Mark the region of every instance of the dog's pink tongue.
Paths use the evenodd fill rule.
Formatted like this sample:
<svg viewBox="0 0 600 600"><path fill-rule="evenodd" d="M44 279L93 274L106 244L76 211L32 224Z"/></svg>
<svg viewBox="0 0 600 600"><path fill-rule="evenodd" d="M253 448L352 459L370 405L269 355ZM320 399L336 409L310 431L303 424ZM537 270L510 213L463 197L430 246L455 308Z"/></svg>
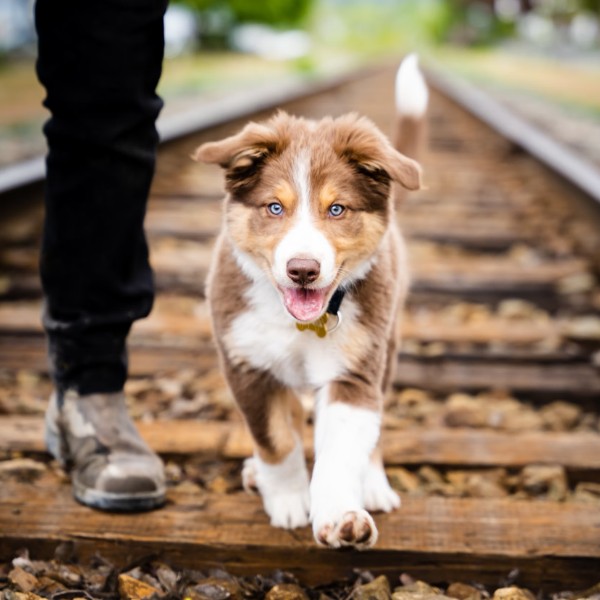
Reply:
<svg viewBox="0 0 600 600"><path fill-rule="evenodd" d="M325 290L317 290L298 288L284 288L284 301L287 309L293 317L300 321L308 322L316 320L322 313L326 293Z"/></svg>

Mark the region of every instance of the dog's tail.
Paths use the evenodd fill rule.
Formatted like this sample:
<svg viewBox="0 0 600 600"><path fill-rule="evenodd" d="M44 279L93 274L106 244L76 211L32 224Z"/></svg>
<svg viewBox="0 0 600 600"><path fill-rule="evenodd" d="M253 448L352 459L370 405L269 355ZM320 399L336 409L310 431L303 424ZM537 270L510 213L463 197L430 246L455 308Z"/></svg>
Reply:
<svg viewBox="0 0 600 600"><path fill-rule="evenodd" d="M426 139L427 121L426 116L429 94L427 85L418 64L418 58L416 54L410 54L402 61L396 76L395 96L396 106L396 121L393 139L395 148L405 155L418 161L422 158ZM395 194L400 199L404 192Z"/></svg>

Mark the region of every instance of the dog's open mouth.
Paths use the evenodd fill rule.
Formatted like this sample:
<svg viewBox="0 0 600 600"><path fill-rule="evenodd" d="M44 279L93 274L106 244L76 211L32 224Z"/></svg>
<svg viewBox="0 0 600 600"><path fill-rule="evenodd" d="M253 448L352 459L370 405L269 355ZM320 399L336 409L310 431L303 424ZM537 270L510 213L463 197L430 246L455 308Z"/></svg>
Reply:
<svg viewBox="0 0 600 600"><path fill-rule="evenodd" d="M320 317L324 311L325 300L327 296L328 288L318 289L312 289L300 287L294 288L283 288L282 290L285 307L288 311L296 320L304 322L310 322L314 321Z"/></svg>

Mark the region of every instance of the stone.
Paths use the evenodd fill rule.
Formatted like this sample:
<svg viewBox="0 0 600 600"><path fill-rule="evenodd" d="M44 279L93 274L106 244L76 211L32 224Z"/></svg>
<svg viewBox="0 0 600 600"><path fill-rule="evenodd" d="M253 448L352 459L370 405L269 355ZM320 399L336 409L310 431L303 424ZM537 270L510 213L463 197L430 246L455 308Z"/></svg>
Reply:
<svg viewBox="0 0 600 600"><path fill-rule="evenodd" d="M39 579L39 584L38 591L50 597L58 593L66 591L67 589L64 585L50 577L42 576Z"/></svg>
<svg viewBox="0 0 600 600"><path fill-rule="evenodd" d="M450 600L450 597L443 594L420 594L416 592L404 591L395 591L392 595L392 600Z"/></svg>
<svg viewBox="0 0 600 600"><path fill-rule="evenodd" d="M391 591L389 582L386 576L381 575L369 583L356 587L352 595L352 600L391 600Z"/></svg>
<svg viewBox="0 0 600 600"><path fill-rule="evenodd" d="M207 501L207 496L206 491L202 489L199 485L187 479L186 479L172 488L178 496L184 496L186 503L190 503L199 508L204 506Z"/></svg>
<svg viewBox="0 0 600 600"><path fill-rule="evenodd" d="M210 577L202 580L197 584L193 588L196 593L195 597L204 600L242 600L242 592L239 585L235 580L218 577Z"/></svg>
<svg viewBox="0 0 600 600"><path fill-rule="evenodd" d="M448 600L450 597L443 594L440 589L432 586L422 581L416 581L414 582L395 589L392 595L392 600Z"/></svg>
<svg viewBox="0 0 600 600"><path fill-rule="evenodd" d="M557 287L560 294L565 295L586 293L592 291L596 284L596 279L591 273L585 272L577 273L561 278L557 283Z"/></svg>
<svg viewBox="0 0 600 600"><path fill-rule="evenodd" d="M44 463L28 458L17 458L0 462L0 480L11 478L24 482L32 482L40 478L47 470Z"/></svg>
<svg viewBox="0 0 600 600"><path fill-rule="evenodd" d="M184 475L181 466L173 461L168 461L165 466L165 474L166 478L169 483L174 484L180 483L183 479Z"/></svg>
<svg viewBox="0 0 600 600"><path fill-rule="evenodd" d="M535 597L529 590L517 587L518 586L509 586L511 587L500 588L495 591L493 595L492 600L535 600Z"/></svg>
<svg viewBox="0 0 600 600"><path fill-rule="evenodd" d="M460 324L487 321L492 316L489 309L486 305L463 302L459 302L447 306L439 310L439 317L443 322L453 324Z"/></svg>
<svg viewBox="0 0 600 600"><path fill-rule="evenodd" d="M308 600L308 596L301 587L296 584L290 583L282 583L276 585L269 590L265 597L265 600Z"/></svg>
<svg viewBox="0 0 600 600"><path fill-rule="evenodd" d="M479 470L458 470L448 471L446 477L451 484L464 496L479 497L502 497L507 495L507 487L508 475L505 469L500 468L494 469Z"/></svg>
<svg viewBox="0 0 600 600"><path fill-rule="evenodd" d="M559 465L528 465L523 470L521 474L521 485L523 490L532 496L546 495L550 499L556 501L564 500L567 496L568 492L568 484L565 470L563 466Z"/></svg>
<svg viewBox="0 0 600 600"><path fill-rule="evenodd" d="M51 576L55 576L59 580L65 582L66 585L77 586L81 585L83 580L81 569L77 565L65 564L57 564L55 572L51 571L47 572Z"/></svg>
<svg viewBox="0 0 600 600"><path fill-rule="evenodd" d="M600 505L600 483L594 482L579 482L576 486L572 499L576 502L588 504Z"/></svg>
<svg viewBox="0 0 600 600"><path fill-rule="evenodd" d="M422 489L428 494L446 497L455 497L461 494L453 485L447 482L442 474L436 469L429 465L424 465L418 470L418 474L423 483L422 484Z"/></svg>
<svg viewBox="0 0 600 600"><path fill-rule="evenodd" d="M442 356L448 353L448 344L440 341L424 343L422 345L420 354L423 356L433 357Z"/></svg>
<svg viewBox="0 0 600 600"><path fill-rule="evenodd" d="M45 598L38 595L32 592L16 592L7 588L4 592L0 591L0 598L4 598L4 600L46 600ZM76 598L72 600L80 600ZM86 598L81 600L87 600ZM4 594L4 596L1 595Z"/></svg>
<svg viewBox="0 0 600 600"><path fill-rule="evenodd" d="M232 491L232 486L231 481L227 479L221 475L219 475L207 482L206 486L208 490L214 493L221 494L225 494Z"/></svg>
<svg viewBox="0 0 600 600"><path fill-rule="evenodd" d="M441 485L445 483L444 479L442 475L438 470L433 467L429 465L424 465L418 469L418 474L422 481L429 484Z"/></svg>
<svg viewBox="0 0 600 600"><path fill-rule="evenodd" d="M386 470L390 483L395 490L403 492L416 493L419 489L421 487L419 477L415 474L407 469L402 467L393 467Z"/></svg>
<svg viewBox="0 0 600 600"><path fill-rule="evenodd" d="M162 595L159 589L126 574L120 574L118 578L118 587L120 598L123 600L143 600L147 598L150 598L155 595Z"/></svg>
<svg viewBox="0 0 600 600"><path fill-rule="evenodd" d="M481 591L474 587L467 584L462 583L458 582L454 582L448 587L446 591L446 595L459 600L481 600L482 596Z"/></svg>
<svg viewBox="0 0 600 600"><path fill-rule="evenodd" d="M592 412L584 412L575 430L576 431L583 431L600 432L600 416L599 416ZM599 369L600 368L600 364L598 364Z"/></svg>
<svg viewBox="0 0 600 600"><path fill-rule="evenodd" d="M563 333L567 338L579 341L600 341L600 317L593 315L586 315L571 319L565 326Z"/></svg>
<svg viewBox="0 0 600 600"><path fill-rule="evenodd" d="M37 577L20 567L15 567L8 573L8 579L17 589L19 591L27 593L40 586Z"/></svg>
<svg viewBox="0 0 600 600"><path fill-rule="evenodd" d="M438 588L430 585L423 581L417 580L394 589L394 594L399 593L409 593L422 595L431 594L440 594L441 590Z"/></svg>
<svg viewBox="0 0 600 600"><path fill-rule="evenodd" d="M555 401L541 408L539 412L542 418L542 422L545 429L553 431L568 431L576 427L579 423L582 417L582 409L578 406L572 403L561 401Z"/></svg>
<svg viewBox="0 0 600 600"><path fill-rule="evenodd" d="M488 416L488 411L485 403L470 395L460 393L450 394L446 401L445 408L445 424L451 427L468 427L481 428L487 426Z"/></svg>
<svg viewBox="0 0 600 600"><path fill-rule="evenodd" d="M490 398L486 403L488 410L487 426L497 429L509 431L521 431L538 430L542 429L542 418L535 410L512 397L505 397L503 398Z"/></svg>
<svg viewBox="0 0 600 600"><path fill-rule="evenodd" d="M467 470L451 470L446 473L446 478L450 484L454 486L458 491L462 493L466 493L467 480L470 474Z"/></svg>
<svg viewBox="0 0 600 600"><path fill-rule="evenodd" d="M388 410L398 418L407 418L414 422L425 423L438 411L438 404L429 393L423 390L412 388L407 388L397 393L394 397Z"/></svg>
<svg viewBox="0 0 600 600"><path fill-rule="evenodd" d="M156 577L163 589L172 594L176 594L179 580L179 576L169 565L161 563L157 563L154 568Z"/></svg>
<svg viewBox="0 0 600 600"><path fill-rule="evenodd" d="M519 299L507 299L500 302L497 309L497 313L499 317L510 320L526 320L530 321L537 320L547 320L549 317L545 311L541 311L538 307L530 302Z"/></svg>

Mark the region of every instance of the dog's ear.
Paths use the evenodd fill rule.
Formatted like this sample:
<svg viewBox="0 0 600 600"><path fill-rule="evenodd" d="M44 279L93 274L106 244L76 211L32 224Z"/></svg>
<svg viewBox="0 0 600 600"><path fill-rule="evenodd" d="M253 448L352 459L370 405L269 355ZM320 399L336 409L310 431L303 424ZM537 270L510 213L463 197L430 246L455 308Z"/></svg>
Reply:
<svg viewBox="0 0 600 600"><path fill-rule="evenodd" d="M421 188L422 171L419 163L409 158L393 148L389 146L383 155L372 160L366 157L357 157L357 167L365 173L376 179L380 178L383 173L387 174L389 178L398 183L408 190L417 190Z"/></svg>
<svg viewBox="0 0 600 600"><path fill-rule="evenodd" d="M260 168L267 157L277 151L278 141L277 133L266 125L252 122L245 126L243 130L237 134L216 142L208 142L198 147L192 155L193 160L214 164L219 164L226 172L227 187L231 190L247 187L255 180Z"/></svg>
<svg viewBox="0 0 600 600"><path fill-rule="evenodd" d="M393 180L409 190L418 190L421 186L421 168L419 164L396 150L371 121L363 117L359 117L355 114L349 114L335 120L336 130L335 148L339 155L347 159L360 172L380 184Z"/></svg>

